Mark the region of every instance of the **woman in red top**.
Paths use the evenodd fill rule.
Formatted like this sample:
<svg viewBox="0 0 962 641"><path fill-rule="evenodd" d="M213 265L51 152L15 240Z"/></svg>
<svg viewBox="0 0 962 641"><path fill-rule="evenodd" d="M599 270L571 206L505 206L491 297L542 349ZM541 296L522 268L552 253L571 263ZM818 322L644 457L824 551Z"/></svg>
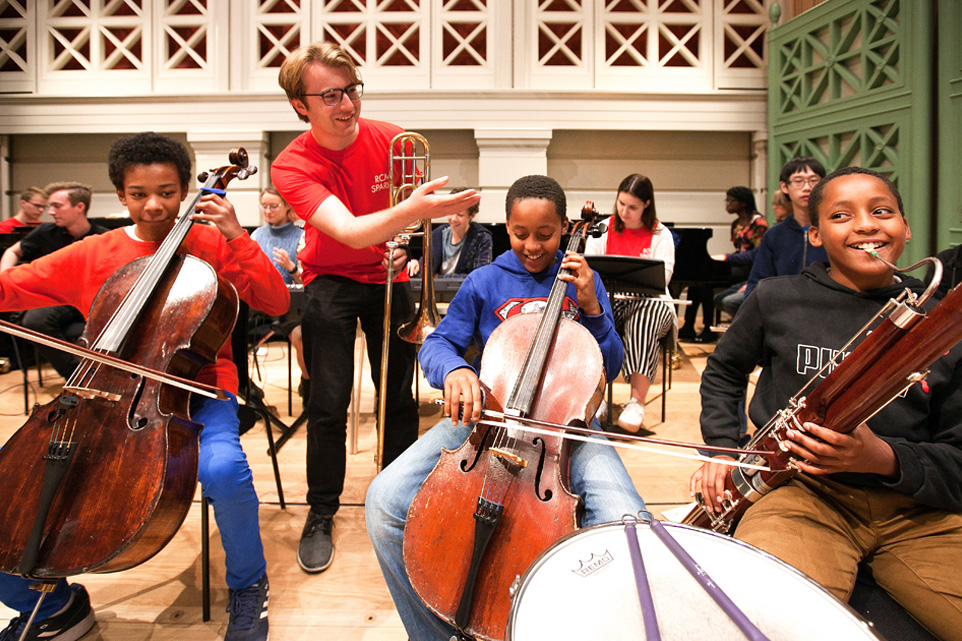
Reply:
<svg viewBox="0 0 962 641"><path fill-rule="evenodd" d="M676 320L673 306L655 297L633 300L614 300L612 305L617 329L625 345L625 356L622 373L631 386L631 397L623 406L617 424L627 431L636 432L641 429L645 412L645 400L656 373L659 354L659 341L675 328ZM588 238L585 253L641 257L664 261L665 266L665 283L670 281L674 265L674 240L670 231L657 220L652 183L649 178L640 174L631 174L619 184L613 216L608 220L608 230L599 238Z"/></svg>

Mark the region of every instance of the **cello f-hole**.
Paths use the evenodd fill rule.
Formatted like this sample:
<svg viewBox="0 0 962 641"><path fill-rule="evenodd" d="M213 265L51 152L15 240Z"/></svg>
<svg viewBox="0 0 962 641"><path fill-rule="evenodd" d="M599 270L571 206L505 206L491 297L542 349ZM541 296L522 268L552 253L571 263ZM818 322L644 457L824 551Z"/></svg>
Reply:
<svg viewBox="0 0 962 641"><path fill-rule="evenodd" d="M547 502L553 498L553 493L551 489L544 490L544 494L541 493L541 488L540 484L542 476L546 454L546 444L543 438L539 436L532 440L533 445L540 448L538 467L535 480L535 492L540 501Z"/></svg>
<svg viewBox="0 0 962 641"><path fill-rule="evenodd" d="M484 445L490 435L493 427L489 425L482 439L480 445L476 450L474 459L469 465L467 460L462 460L459 465L462 472L468 473L476 466L482 455L487 449Z"/></svg>

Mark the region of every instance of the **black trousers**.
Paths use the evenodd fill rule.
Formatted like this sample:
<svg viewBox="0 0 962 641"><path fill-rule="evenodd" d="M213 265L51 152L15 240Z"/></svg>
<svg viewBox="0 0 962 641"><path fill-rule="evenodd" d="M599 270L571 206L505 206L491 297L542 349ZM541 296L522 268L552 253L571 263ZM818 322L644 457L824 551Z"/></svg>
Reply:
<svg viewBox="0 0 962 641"><path fill-rule="evenodd" d="M21 326L61 340L73 340L76 336L67 336L65 332L71 326L77 324L83 324L85 320L81 312L74 307L66 305L39 308L26 311L21 320ZM38 345L38 352L53 366L60 376L68 380L79 363L77 357L57 349Z"/></svg>
<svg viewBox="0 0 962 641"><path fill-rule="evenodd" d="M311 378L310 393L306 401L307 423L307 500L314 512L332 515L338 510L345 476L347 415L354 378L354 346L358 319L364 332L374 386L379 392L382 353L385 286L362 283L338 276L323 276L314 279L305 288L307 303L302 318L304 354ZM392 327L388 363L387 389L383 391L386 403L384 465L388 464L417 439L419 420L417 403L412 391L417 346L397 338L396 327L411 317L414 307L409 284L393 284Z"/></svg>

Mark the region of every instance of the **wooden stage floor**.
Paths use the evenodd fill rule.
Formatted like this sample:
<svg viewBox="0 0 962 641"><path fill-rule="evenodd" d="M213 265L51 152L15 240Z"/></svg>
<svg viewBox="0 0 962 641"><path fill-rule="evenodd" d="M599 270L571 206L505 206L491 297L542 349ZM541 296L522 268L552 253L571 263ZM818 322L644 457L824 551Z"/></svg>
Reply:
<svg viewBox="0 0 962 641"><path fill-rule="evenodd" d="M327 572L310 576L299 569L294 557L308 508L305 502L305 433L302 427L280 452L279 458L287 508L280 510L263 425L259 424L241 438L253 470L260 501L261 528L271 581L270 620L272 638L288 640L325 638L343 641L402 641L407 638L384 584L364 527L364 493L375 472L373 453L375 445L373 387L366 371L362 394L358 454L348 456L346 487L341 509L334 521L335 558ZM83 641L205 640L222 638L227 622L223 554L215 532L211 547L212 621L202 622L200 556L200 500L199 489L186 520L172 542L151 560L131 570L113 574L87 575L74 578L88 588L98 623ZM673 385L668 394L668 420L661 421L661 379L651 388L646 425L661 437L700 443L698 427L700 373L713 346L682 343L682 366L673 372ZM639 491L654 514L688 502L687 481L697 462L632 451L621 452ZM285 424L293 421L287 410L287 356L281 343L270 343L260 358L261 387ZM4 442L24 422L22 374L18 369L0 376L0 442ZM36 369L29 373L31 403L50 401L64 383L50 367L43 368L44 387L38 388ZM433 402L441 394L420 381L421 432L436 424L441 411ZM615 403L628 399L628 386L620 380L615 385ZM5 625L12 612L0 606L0 621ZM300 414L300 401L295 392L293 414Z"/></svg>

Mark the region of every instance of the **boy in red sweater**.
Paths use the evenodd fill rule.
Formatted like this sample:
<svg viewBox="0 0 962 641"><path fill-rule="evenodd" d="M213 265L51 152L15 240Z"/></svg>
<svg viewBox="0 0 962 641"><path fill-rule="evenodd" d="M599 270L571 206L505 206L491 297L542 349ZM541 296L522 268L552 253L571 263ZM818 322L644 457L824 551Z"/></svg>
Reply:
<svg viewBox="0 0 962 641"><path fill-rule="evenodd" d="M70 304L87 313L102 284L119 268L140 257L154 254L172 227L188 191L192 166L186 149L177 141L152 133L142 133L115 141L109 152L109 173L121 203L127 207L134 224L76 242L63 249L0 274L0 310L19 310L57 304ZM200 433L199 481L214 510L226 556L226 576L230 594L228 640L267 639L268 580L258 521L258 503L249 466L239 440L236 395L238 379L228 340L214 362L201 370L197 381L224 389L231 397L222 401L193 396L190 406L191 418L204 426ZM191 215L197 221L211 224L192 227L181 249L204 260L235 286L241 299L271 315L285 314L289 306L289 293L275 267L239 224L232 204L218 194L205 194ZM26 638L67 641L81 637L95 621L84 586L60 580L54 592L46 597ZM20 613L0 635L18 639L39 596L29 588L30 580L0 573L0 601Z"/></svg>

